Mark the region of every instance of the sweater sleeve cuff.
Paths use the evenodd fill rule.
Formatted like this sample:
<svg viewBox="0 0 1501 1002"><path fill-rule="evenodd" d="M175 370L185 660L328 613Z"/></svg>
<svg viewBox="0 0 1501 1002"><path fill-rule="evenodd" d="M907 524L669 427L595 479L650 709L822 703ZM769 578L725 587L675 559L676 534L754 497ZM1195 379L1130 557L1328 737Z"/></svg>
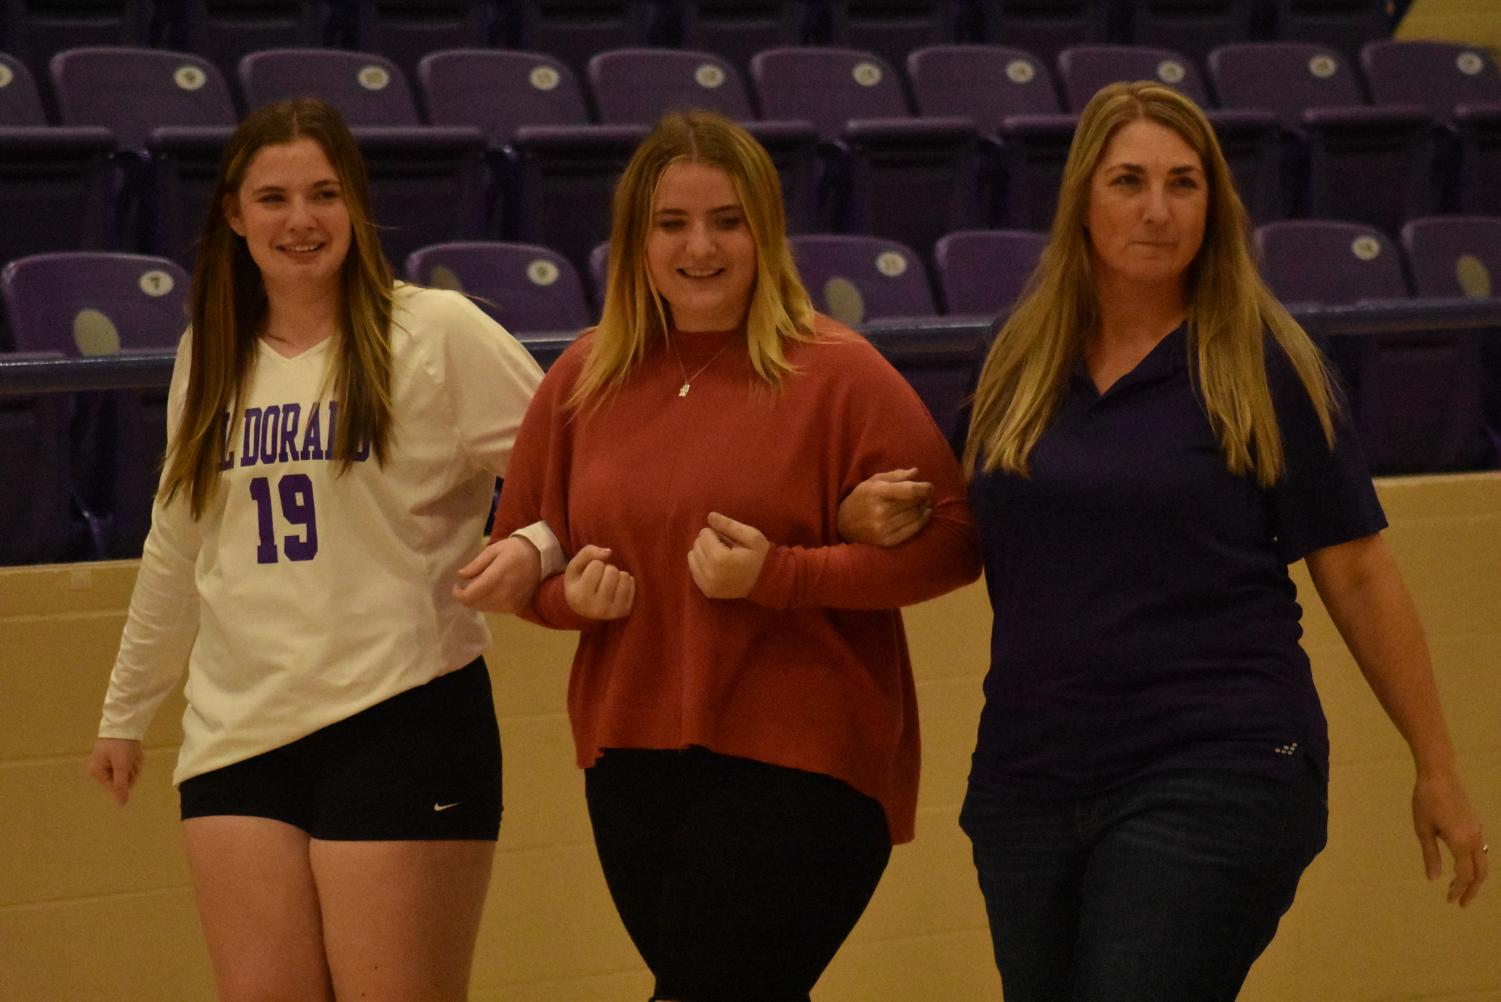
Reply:
<svg viewBox="0 0 1501 1002"><path fill-rule="evenodd" d="M798 555L794 547L773 546L768 552L760 574L747 598L756 604L775 609L786 609L793 606L797 588Z"/></svg>
<svg viewBox="0 0 1501 1002"><path fill-rule="evenodd" d="M553 575L542 582L533 598L532 615L525 616L546 627L563 630L585 630L599 622L579 615L568 606L564 590L564 579L562 575Z"/></svg>

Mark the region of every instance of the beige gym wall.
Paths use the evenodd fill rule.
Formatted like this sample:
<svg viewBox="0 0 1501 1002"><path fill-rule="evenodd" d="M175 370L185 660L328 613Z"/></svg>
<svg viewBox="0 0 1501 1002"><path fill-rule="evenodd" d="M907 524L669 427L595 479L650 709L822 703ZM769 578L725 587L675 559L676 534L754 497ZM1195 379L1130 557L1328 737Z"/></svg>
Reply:
<svg viewBox="0 0 1501 1002"><path fill-rule="evenodd" d="M209 1000L211 981L182 862L170 776L182 702L169 703L148 735L148 769L130 806L121 812L82 773L136 566L128 562L0 570L0 999L22 1002ZM1297 580L1308 609L1306 639L1326 705L1334 748L1330 845L1312 867L1278 938L1251 975L1246 1002L1356 1002L1392 999L1501 1002L1501 874L1466 912L1444 905L1442 887L1425 883L1408 818L1411 770L1403 747L1340 644L1298 567ZM491 660L505 748L505 822L475 970L473 998L487 1002L639 1002L649 994L647 979L610 905L592 848L562 705L572 637L497 617ZM870 909L820 985L818 1002L963 1002L999 998L981 904L957 816L978 712L989 624L983 588L978 584L908 612L925 736L925 762L918 840L899 849ZM1447 709L1472 794L1501 841L1501 473L1381 481L1378 487L1394 526L1387 534L1426 621Z"/></svg>

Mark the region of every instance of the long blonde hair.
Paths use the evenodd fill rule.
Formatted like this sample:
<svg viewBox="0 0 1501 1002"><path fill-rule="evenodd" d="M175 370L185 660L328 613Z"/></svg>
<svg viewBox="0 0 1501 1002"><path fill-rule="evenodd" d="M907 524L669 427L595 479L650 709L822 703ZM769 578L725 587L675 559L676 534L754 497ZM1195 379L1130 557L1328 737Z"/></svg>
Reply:
<svg viewBox="0 0 1501 1002"><path fill-rule="evenodd" d="M372 214L366 170L356 143L338 112L320 99L302 98L268 104L249 115L231 137L220 160L214 191L198 242L192 285L191 365L183 413L167 458L162 490L166 501L184 489L194 518L201 517L219 483L220 457L239 420L227 418L247 396L267 306L265 287L244 239L233 231L227 218L251 161L263 146L289 143L304 137L317 142L336 172L352 222L351 248L341 268L339 326L332 389L341 406L330 454L343 473L366 442L380 463L385 459L392 430L391 354L389 331L393 310L393 277L382 254Z"/></svg>
<svg viewBox="0 0 1501 1002"><path fill-rule="evenodd" d="M718 167L730 176L756 246L757 272L745 321L748 356L757 375L774 387L793 369L786 356L786 344L812 338L813 307L799 277L789 248L781 187L776 168L764 148L738 124L715 113L695 110L668 113L636 149L614 191L607 292L589 355L569 402L576 407L621 384L651 345L666 338L670 309L652 283L646 259L646 244L652 223L654 199L663 174L672 163L687 161Z"/></svg>
<svg viewBox="0 0 1501 1002"><path fill-rule="evenodd" d="M1198 153L1208 180L1208 203L1203 243L1185 277L1188 306L1188 360L1207 415L1232 475L1254 474L1260 485L1271 486L1283 475L1284 453L1266 370L1263 330L1282 348L1311 399L1327 441L1332 445L1336 401L1326 363L1304 330L1271 293L1259 275L1250 243L1250 224L1211 126L1195 104L1175 90L1153 82L1115 83L1099 91L1084 108L1070 147L1048 244L1020 300L998 334L985 361L975 394L964 462L970 472L982 455L985 469L1028 475L1030 455L1059 408L1071 371L1100 315L1086 227L1091 178L1114 132L1130 121L1145 119L1170 128Z"/></svg>

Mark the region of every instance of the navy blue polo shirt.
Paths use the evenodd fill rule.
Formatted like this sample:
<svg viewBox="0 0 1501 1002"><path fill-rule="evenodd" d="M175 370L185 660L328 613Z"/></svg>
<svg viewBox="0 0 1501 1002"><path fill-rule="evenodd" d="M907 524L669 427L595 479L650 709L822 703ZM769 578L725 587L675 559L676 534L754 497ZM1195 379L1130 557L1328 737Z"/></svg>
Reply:
<svg viewBox="0 0 1501 1002"><path fill-rule="evenodd" d="M1283 778L1308 765L1327 778L1327 728L1301 644L1300 609L1286 566L1313 550L1372 534L1387 525L1351 427L1337 419L1335 448L1329 449L1310 400L1283 352L1268 339L1268 373L1286 455L1286 472L1277 486L1264 490L1251 475L1231 475L1190 377L1185 329L1180 326L1102 395L1081 365L1076 368L1057 416L1032 453L1030 478L995 472L976 475L970 493L981 532L993 620L991 658L973 770L975 780L1041 796L1080 796L1109 788L1146 771L1210 766Z"/></svg>

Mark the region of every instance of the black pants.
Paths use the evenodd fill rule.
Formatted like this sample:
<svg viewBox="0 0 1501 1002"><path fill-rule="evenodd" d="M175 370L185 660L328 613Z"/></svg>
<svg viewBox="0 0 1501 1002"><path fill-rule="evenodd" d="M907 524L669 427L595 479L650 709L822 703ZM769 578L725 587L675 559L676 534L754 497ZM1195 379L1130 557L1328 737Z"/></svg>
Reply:
<svg viewBox="0 0 1501 1002"><path fill-rule="evenodd" d="M586 773L587 800L598 852L609 889L627 930L657 980L654 998L682 1002L806 1002L813 986L865 908L890 857L891 843L880 804L831 777L690 748L683 750L609 750Z"/></svg>

